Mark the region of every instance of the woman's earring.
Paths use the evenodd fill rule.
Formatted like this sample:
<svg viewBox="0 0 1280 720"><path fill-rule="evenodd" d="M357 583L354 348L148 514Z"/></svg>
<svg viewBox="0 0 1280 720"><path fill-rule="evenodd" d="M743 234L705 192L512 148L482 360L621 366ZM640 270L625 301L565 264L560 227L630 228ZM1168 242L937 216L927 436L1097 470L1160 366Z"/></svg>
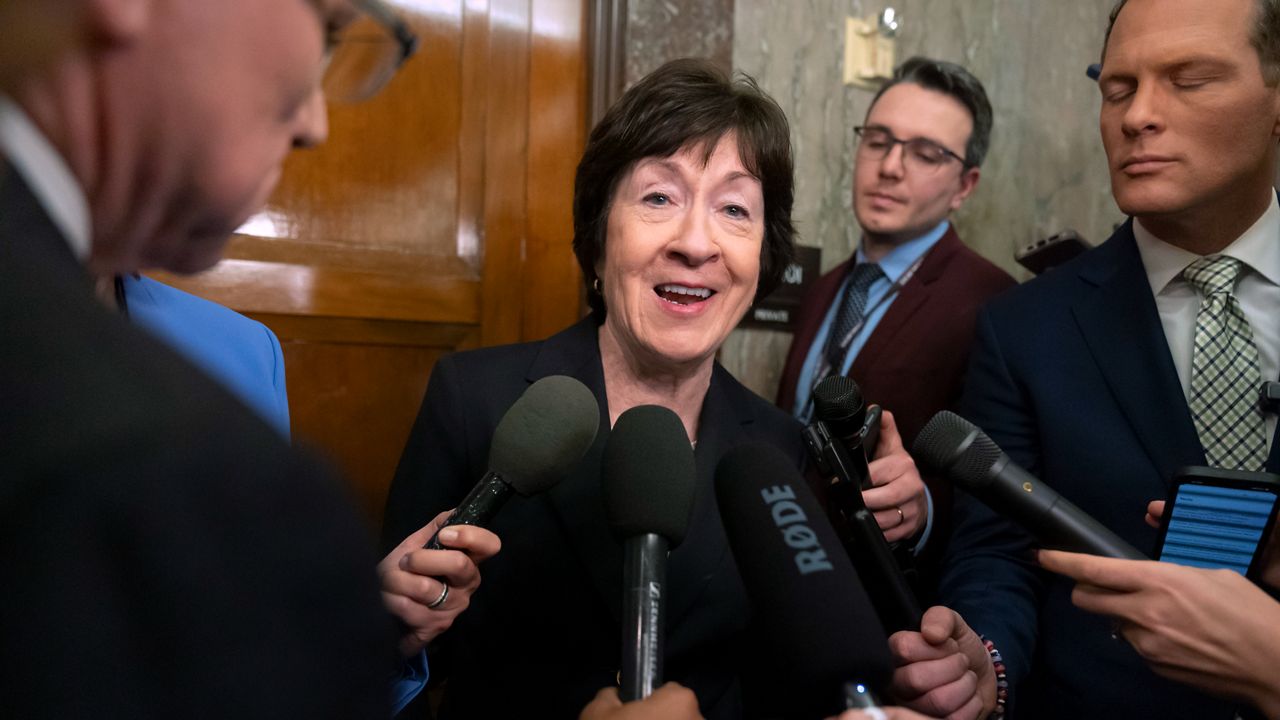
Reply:
<svg viewBox="0 0 1280 720"><path fill-rule="evenodd" d="M600 277L596 277L592 283L592 289L598 294L602 294Z"/></svg>

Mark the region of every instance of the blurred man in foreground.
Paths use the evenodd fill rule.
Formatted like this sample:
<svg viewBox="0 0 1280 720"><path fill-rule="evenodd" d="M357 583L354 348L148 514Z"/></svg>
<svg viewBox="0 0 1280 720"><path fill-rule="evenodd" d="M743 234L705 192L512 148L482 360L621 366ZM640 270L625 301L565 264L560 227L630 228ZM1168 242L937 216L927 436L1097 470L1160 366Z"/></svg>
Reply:
<svg viewBox="0 0 1280 720"><path fill-rule="evenodd" d="M342 68L343 29L365 14L384 28L392 51L330 90L369 93L388 79L411 48L389 25L387 8L371 0L223 0L219 2L155 2L151 0L60 0L54 3L0 0L4 92L0 106L0 382L0 567L6 568L0 606L0 715L7 717L377 718L388 715L387 685L396 665L394 636L379 600L370 539L339 482L309 455L292 451L260 419L199 371L95 300L90 278L154 268L193 273L216 262L231 232L264 203L291 148L318 144L327 136L322 70ZM58 20L65 47L36 58L26 40L43 40L46 17ZM449 601L464 606L472 581Z"/></svg>

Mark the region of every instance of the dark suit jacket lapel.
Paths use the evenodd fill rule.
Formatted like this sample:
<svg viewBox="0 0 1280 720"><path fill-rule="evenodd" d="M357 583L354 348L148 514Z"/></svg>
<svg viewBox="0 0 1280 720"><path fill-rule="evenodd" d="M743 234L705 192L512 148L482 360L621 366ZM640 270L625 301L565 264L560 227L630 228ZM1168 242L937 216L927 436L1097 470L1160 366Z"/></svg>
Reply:
<svg viewBox="0 0 1280 720"><path fill-rule="evenodd" d="M621 606L622 550L609 531L605 516L600 480L601 463L610 425L596 325L589 317L546 340L527 374L529 382L557 374L570 376L584 383L597 399L600 412L599 430L592 446L574 470L543 496L551 511L558 519L572 552L577 554L595 587L615 618L620 618Z"/></svg>
<svg viewBox="0 0 1280 720"><path fill-rule="evenodd" d="M1203 451L1175 369L1144 268L1134 239L1130 220L1078 270L1081 280L1097 289L1082 296L1071 308L1087 345L1116 400L1160 474L1168 483L1179 466L1205 464Z"/></svg>
<svg viewBox="0 0 1280 720"><path fill-rule="evenodd" d="M749 405L741 395L745 390L717 363L713 368L712 379L701 411L695 457L697 470L695 504L690 530L683 544L673 552L669 566L668 627L676 627L713 583L735 581L736 575L730 572L732 561L715 496L714 481L716 466L725 452L741 439L743 428L754 419Z"/></svg>
<svg viewBox="0 0 1280 720"><path fill-rule="evenodd" d="M926 303L932 294L932 285L943 273L948 263L960 246L961 241L953 228L949 228L942 238L928 251L915 274L900 291L899 295L890 305L854 361L849 374L854 377L867 378L876 371L875 360L884 358L896 335Z"/></svg>
<svg viewBox="0 0 1280 720"><path fill-rule="evenodd" d="M595 324L588 319L547 340L527 374L530 382L551 374L565 374L580 380L594 393L600 404L600 433L578 468L543 496L552 512L556 515L572 549L581 560L594 585L614 617L620 619L621 607L622 554L620 546L607 529L600 483L601 460L609 432L609 417ZM681 617L691 609L712 581L733 581L737 576L727 572L732 562L716 506L713 481L716 463L727 448L740 439L742 428L754 418L739 386L717 363L700 416L698 444L695 451L697 478L694 514L689 535L673 553L669 566L668 627L676 627Z"/></svg>

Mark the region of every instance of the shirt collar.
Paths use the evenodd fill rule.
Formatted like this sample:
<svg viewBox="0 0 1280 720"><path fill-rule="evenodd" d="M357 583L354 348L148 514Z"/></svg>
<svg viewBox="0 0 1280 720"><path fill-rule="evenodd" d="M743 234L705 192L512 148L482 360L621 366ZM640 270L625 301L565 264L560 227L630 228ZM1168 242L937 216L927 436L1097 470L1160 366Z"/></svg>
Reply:
<svg viewBox="0 0 1280 720"><path fill-rule="evenodd" d="M1273 193L1269 207L1254 224L1220 253L1239 260L1273 284L1280 285L1280 201ZM1161 240L1145 228L1139 219L1135 219L1132 230L1154 295L1159 295L1175 279L1179 277L1183 269L1200 256Z"/></svg>
<svg viewBox="0 0 1280 720"><path fill-rule="evenodd" d="M12 100L0 94L0 152L17 174L21 176L65 238L77 259L83 264L90 254L91 218L88 202L79 183L62 157L30 119Z"/></svg>
<svg viewBox="0 0 1280 720"><path fill-rule="evenodd" d="M891 281L896 281L921 257L939 241L949 228L949 221L945 220L930 231L920 236L897 245L884 256L878 263L885 276ZM867 261L861 244L855 254L855 263L861 263Z"/></svg>

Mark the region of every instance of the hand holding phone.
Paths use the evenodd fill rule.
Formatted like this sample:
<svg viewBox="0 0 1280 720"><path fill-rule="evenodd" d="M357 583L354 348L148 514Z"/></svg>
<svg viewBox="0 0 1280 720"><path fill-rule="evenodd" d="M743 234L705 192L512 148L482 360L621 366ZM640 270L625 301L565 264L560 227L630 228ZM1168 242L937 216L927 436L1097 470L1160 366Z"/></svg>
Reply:
<svg viewBox="0 0 1280 720"><path fill-rule="evenodd" d="M1268 473L1258 473L1202 467L1189 467L1180 470L1174 479L1173 494L1160 513L1160 560L1194 567L1230 569L1257 581L1263 570L1263 557L1275 518L1280 497L1280 476Z"/></svg>

